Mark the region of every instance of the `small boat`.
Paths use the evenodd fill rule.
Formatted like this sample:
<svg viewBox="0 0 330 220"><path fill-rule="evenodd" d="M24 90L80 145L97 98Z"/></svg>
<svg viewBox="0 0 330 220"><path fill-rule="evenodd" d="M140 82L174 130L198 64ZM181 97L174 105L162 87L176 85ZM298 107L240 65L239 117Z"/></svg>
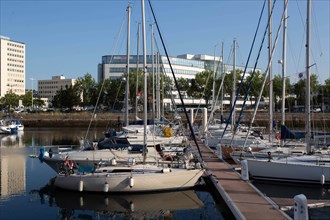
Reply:
<svg viewBox="0 0 330 220"><path fill-rule="evenodd" d="M17 131L22 131L24 130L24 126L19 119L14 118L12 115L8 115L4 117L0 120L0 133L3 134L13 134L19 132Z"/></svg>
<svg viewBox="0 0 330 220"><path fill-rule="evenodd" d="M195 186L199 179L204 173L203 169L188 166L185 168L177 168L161 167L156 165L143 164L143 165L99 167L91 172L85 172L84 168L78 169L77 173L69 174L60 174L55 177L54 182L54 186L64 189L69 190L83 192L81 191L92 192L137 192L166 191L187 189Z"/></svg>

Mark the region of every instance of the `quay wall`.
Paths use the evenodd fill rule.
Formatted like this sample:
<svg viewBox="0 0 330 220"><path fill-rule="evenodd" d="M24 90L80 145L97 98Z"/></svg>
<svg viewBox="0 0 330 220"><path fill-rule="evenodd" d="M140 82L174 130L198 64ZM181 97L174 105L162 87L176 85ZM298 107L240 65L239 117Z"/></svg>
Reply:
<svg viewBox="0 0 330 220"><path fill-rule="evenodd" d="M114 128L122 126L124 119L124 113L112 113L108 112L104 113L97 113L93 118L91 112L62 113L58 112L43 112L41 113L14 114L15 117L21 120L26 127L77 127L82 126L86 127L90 124L97 127L114 127ZM328 131L330 131L330 113L315 113L311 115L311 119L312 127ZM296 129L304 129L305 125L305 119L306 117L304 113L287 113L285 123L288 127ZM268 130L269 122L269 114L265 112L259 112L256 116L253 126L263 127ZM281 113L274 113L274 120L276 123L277 130L279 130L281 122ZM244 114L240 121L241 123L248 124L251 120L253 114ZM173 113L168 113L164 115L168 121L173 121ZM201 124L201 115L197 115L195 119L195 124ZM184 113L180 113L183 124L187 123ZM129 113L129 120L135 120L135 113ZM214 117L220 119L220 113L216 113ZM226 119L229 114L225 112L223 118ZM143 119L143 115L142 113L137 116ZM147 117L152 118L151 112ZM4 114L0 115L0 116L4 116ZM237 113L236 119L238 117Z"/></svg>

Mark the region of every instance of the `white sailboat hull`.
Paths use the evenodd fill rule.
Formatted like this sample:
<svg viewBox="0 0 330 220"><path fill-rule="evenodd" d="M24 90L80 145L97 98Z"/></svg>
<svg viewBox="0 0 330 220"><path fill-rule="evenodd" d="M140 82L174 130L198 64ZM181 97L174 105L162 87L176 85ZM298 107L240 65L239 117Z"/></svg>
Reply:
<svg viewBox="0 0 330 220"><path fill-rule="evenodd" d="M164 172L160 167L146 166L146 167L134 168L134 172L127 168L121 167L114 168L112 172L107 171L103 172L101 168L99 173L90 173L84 174L80 173L69 175L58 175L54 181L54 186L68 190L78 191L101 192L139 192L156 191L179 190L193 187L204 172L202 169L168 169ZM128 172L123 172L124 169Z"/></svg>
<svg viewBox="0 0 330 220"><path fill-rule="evenodd" d="M129 153L127 149L120 150L108 149L101 149L103 150L88 151L80 150L76 151L72 151L64 153L54 154L50 157L48 152L44 155L43 160L44 162L57 172L59 172L62 164L67 159L74 161L75 164L81 166L92 166L96 164L112 163L110 161L115 158L117 163L123 163L127 164L130 161L134 160L135 163L143 163L143 157L142 153ZM155 150L155 148L148 148L148 153L146 158L146 162L154 162L161 160L161 156Z"/></svg>
<svg viewBox="0 0 330 220"><path fill-rule="evenodd" d="M248 169L251 176L255 179L273 180L289 182L312 183L321 184L324 179L324 184L330 184L330 168L329 164L324 166L323 163L309 163L305 162L301 163L296 162L287 162L284 160L276 161L260 160L248 159Z"/></svg>

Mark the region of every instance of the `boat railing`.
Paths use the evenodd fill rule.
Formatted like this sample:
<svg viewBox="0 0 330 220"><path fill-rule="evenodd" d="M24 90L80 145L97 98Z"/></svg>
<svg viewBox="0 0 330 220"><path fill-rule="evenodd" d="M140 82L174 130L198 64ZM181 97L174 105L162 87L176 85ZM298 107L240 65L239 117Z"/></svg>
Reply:
<svg viewBox="0 0 330 220"><path fill-rule="evenodd" d="M79 145L45 145L43 146L31 146L29 147L33 149L33 153L29 156L32 157L37 157L39 154L41 149L43 148L45 151L55 153L62 153L70 151L77 149L79 149L82 147Z"/></svg>

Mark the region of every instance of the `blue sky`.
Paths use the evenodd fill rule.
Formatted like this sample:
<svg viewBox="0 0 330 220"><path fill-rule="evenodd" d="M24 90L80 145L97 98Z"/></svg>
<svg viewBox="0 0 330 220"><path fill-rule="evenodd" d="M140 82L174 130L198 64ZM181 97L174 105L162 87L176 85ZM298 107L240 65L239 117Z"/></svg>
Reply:
<svg viewBox="0 0 330 220"><path fill-rule="evenodd" d="M32 82L30 78L38 80L51 78L51 76L63 74L67 78L75 78L84 76L88 71L97 80L97 64L101 62L101 56L109 54L126 54L127 16L126 9L129 1L121 0L86 0L82 1L76 0L32 1L0 0L0 35L6 36L26 44L26 82L27 88L31 88ZM263 0L215 0L211 1L193 0L153 0L152 2L169 54L175 56L186 53L193 54L212 54L220 55L222 41L224 45L224 61L232 63L231 50L232 42L235 37L238 43L237 58L237 64L245 65L251 45L263 4ZM330 77L329 45L330 33L330 0L312 0L312 27L311 64L317 63L311 69L311 73L318 74L320 83ZM287 73L293 83L298 80L298 73L305 70L305 46L306 0L290 0L288 8ZM136 41L137 25L141 20L141 1L130 1L132 6L131 23L131 54L136 54ZM263 18L249 66L253 66L261 43L261 38L265 28L267 11L267 6ZM273 23L273 40L274 40L283 10L283 1L276 1ZM278 74L281 70L277 60L281 59L282 31L276 47L273 66L273 74ZM150 53L150 25L153 19L146 1L146 27L148 50ZM262 49L258 65L262 70L266 69L268 57L267 40ZM156 43L161 46L160 40Z"/></svg>

